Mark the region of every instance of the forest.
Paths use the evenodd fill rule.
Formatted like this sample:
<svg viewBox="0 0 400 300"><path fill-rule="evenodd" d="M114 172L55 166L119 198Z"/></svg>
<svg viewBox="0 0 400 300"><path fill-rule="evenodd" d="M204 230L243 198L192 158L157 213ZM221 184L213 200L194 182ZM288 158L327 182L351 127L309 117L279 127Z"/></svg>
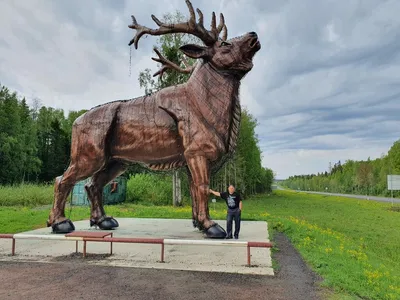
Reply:
<svg viewBox="0 0 400 300"><path fill-rule="evenodd" d="M340 160L332 166L329 171L322 172L317 174L291 176L281 184L292 189L299 189L305 191L324 191L339 193L367 195L385 196L390 197L392 192L388 190L387 175L400 175L400 140L396 140L386 155L383 155L379 158L373 160L369 159L362 161L347 160L342 164ZM393 191L393 196L396 197L400 196L399 191Z"/></svg>
<svg viewBox="0 0 400 300"><path fill-rule="evenodd" d="M68 165L70 148L70 138L73 121L81 114L86 111L70 111L66 117L63 110L44 106L41 105L40 100L35 99L30 108L25 98L20 99L16 92L10 91L7 87L0 85L0 166L0 184L5 185L13 185L23 183L47 183L53 181L55 177L60 175Z"/></svg>

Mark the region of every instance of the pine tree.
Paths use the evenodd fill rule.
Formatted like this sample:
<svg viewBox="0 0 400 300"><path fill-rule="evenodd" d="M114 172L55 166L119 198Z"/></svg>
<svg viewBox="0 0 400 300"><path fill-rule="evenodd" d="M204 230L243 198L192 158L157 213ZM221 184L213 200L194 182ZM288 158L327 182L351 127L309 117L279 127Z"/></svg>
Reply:
<svg viewBox="0 0 400 300"><path fill-rule="evenodd" d="M22 177L23 172L22 169L23 151L22 130L19 109L19 105L16 93L10 93L8 89L2 86L0 92L0 167L0 183L7 184L13 184L18 182Z"/></svg>
<svg viewBox="0 0 400 300"><path fill-rule="evenodd" d="M25 180L29 181L35 179L36 175L40 170L40 166L41 164L40 160L37 156L37 140L36 127L32 117L32 113L27 104L25 98L20 102L20 117L22 129L22 135L23 155L21 163L22 165L22 171L23 173L21 182L24 182Z"/></svg>

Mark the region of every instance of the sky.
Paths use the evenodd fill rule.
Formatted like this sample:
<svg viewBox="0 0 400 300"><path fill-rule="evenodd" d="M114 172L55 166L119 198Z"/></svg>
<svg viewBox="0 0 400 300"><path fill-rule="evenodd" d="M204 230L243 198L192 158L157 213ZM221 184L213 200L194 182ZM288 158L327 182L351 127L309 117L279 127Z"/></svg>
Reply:
<svg viewBox="0 0 400 300"><path fill-rule="evenodd" d="M203 10L206 26L210 24L212 11L224 13L229 39L254 30L259 36L262 48L255 57L253 70L241 81L240 102L259 121L256 130L262 152L262 166L271 168L280 180L292 175L309 174L327 171L330 162L373 159L383 156L399 137L400 121L400 17L400 1L370 0L359 1L309 0L228 0L192 0L193 5ZM138 50L127 46L135 31L128 28L133 13L140 24L156 28L150 14L158 16L178 10L187 16L187 8L184 0L73 0L63 1L41 0L0 0L0 83L27 99L29 104L37 97L42 104L67 111L85 109L114 100L135 98L144 94L144 90L139 87L138 74L146 68L157 71L157 64L150 58L155 56L152 50L158 38L149 36L141 38Z"/></svg>

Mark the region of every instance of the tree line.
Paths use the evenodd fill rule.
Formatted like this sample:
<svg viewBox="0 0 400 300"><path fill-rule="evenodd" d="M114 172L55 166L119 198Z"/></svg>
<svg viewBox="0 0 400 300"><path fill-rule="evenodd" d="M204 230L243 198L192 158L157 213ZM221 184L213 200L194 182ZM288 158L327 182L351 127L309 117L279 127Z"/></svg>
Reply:
<svg viewBox="0 0 400 300"><path fill-rule="evenodd" d="M283 182L283 185L292 189L298 189L306 191L325 191L339 193L370 195L383 196L391 196L392 192L388 190L387 175L396 175L400 174L400 140L394 142L388 153L374 160L369 159L362 161L347 160L343 164L339 161L332 166L329 171L316 174L292 176ZM396 197L400 196L399 191L393 191L393 195Z"/></svg>
<svg viewBox="0 0 400 300"><path fill-rule="evenodd" d="M30 108L25 98L20 99L16 92L11 91L6 87L0 84L0 184L17 184L27 182L43 183L52 182L56 176L61 175L68 165L70 152L72 124L77 117L86 111L70 111L66 117L63 110L44 106L41 106L40 100L35 99Z"/></svg>

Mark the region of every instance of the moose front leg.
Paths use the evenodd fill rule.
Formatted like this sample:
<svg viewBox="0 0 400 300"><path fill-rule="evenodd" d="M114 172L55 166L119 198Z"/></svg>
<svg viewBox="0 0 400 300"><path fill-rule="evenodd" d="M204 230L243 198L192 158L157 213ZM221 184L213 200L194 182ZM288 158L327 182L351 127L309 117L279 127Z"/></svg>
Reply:
<svg viewBox="0 0 400 300"><path fill-rule="evenodd" d="M196 189L192 176L188 167L186 167L186 171L187 173L189 186L190 190L190 194L192 202L192 219L193 225L194 227L200 229L198 230L202 230L205 229L201 226L200 225L198 221L198 216L197 211L198 213L198 207L196 199Z"/></svg>
<svg viewBox="0 0 400 300"><path fill-rule="evenodd" d="M191 188L192 192L193 202L197 204L197 220L199 224L204 230L207 237L212 238L226 238L226 233L224 229L216 223L211 220L209 214L208 204L209 186L210 175L209 164L207 158L200 156L187 158L188 166L191 174L192 180Z"/></svg>

